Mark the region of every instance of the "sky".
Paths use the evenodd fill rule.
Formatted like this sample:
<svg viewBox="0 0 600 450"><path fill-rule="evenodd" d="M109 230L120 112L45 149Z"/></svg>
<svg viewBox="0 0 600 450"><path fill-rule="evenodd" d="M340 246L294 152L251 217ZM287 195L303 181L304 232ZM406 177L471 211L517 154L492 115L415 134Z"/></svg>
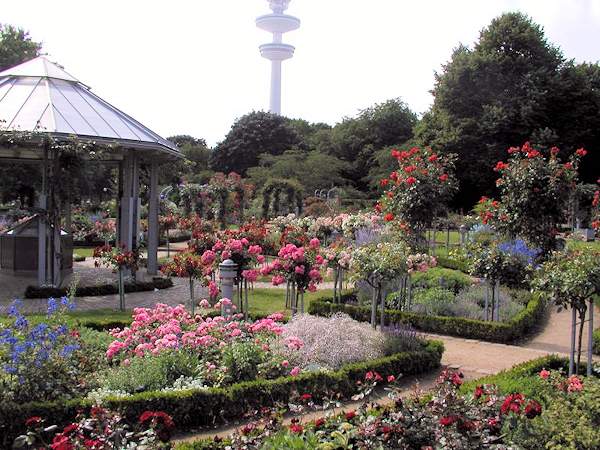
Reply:
<svg viewBox="0 0 600 450"><path fill-rule="evenodd" d="M271 41L271 35L255 27L254 18L270 12L267 0L108 0L98 1L52 0L19 0L3 4L0 15L0 22L21 27L29 31L32 38L43 43L43 51L104 99L163 136L186 134L204 138L211 146L222 140L236 119L253 110L267 110L269 101L270 62L260 57L258 46ZM505 12L520 10L544 27L548 40L561 48L566 58L597 63L600 59L600 0L292 0L287 12L303 21L299 29L284 35L284 41L297 47L294 58L283 63L282 115L333 124L374 104L399 96L415 112L422 114L431 106L434 75L450 57L452 50L460 43L471 45L477 40L480 31L495 17Z"/></svg>

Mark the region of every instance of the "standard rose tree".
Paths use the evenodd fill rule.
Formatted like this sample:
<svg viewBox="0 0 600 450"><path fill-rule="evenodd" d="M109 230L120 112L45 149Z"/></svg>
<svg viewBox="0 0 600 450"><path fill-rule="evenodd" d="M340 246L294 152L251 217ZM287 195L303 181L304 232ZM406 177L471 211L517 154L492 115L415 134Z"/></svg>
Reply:
<svg viewBox="0 0 600 450"><path fill-rule="evenodd" d="M558 225L565 222L568 202L576 187L579 162L588 152L583 149L579 149L569 157L567 162L563 162L558 158L559 150L556 146L546 152L536 149L527 142L521 147L513 147L508 150L509 157L507 162L499 161L494 168L500 175L496 183L500 192L500 200L495 200L484 197L480 202L480 216L484 224L490 224L501 234L514 238L523 237L530 246L542 248L543 257L556 247L556 236L558 232Z"/></svg>
<svg viewBox="0 0 600 450"><path fill-rule="evenodd" d="M321 271L326 261L320 253L320 241L316 238L312 238L309 242L309 246L303 246L299 247L293 244L289 243L282 247L278 253L278 258L274 261L264 266L260 272L263 275L272 275L272 283L276 286L287 282L286 299L286 303L290 305L293 316L300 308L300 313L304 313L304 294L306 291L313 292L317 290L317 285L322 282L322 276Z"/></svg>
<svg viewBox="0 0 600 450"><path fill-rule="evenodd" d="M386 284L402 278L414 271L424 271L437 264L435 258L425 255L411 255L409 246L402 242L397 241L393 242L374 242L359 247L352 252L352 259L350 264L351 278L355 281L365 281L372 289L372 299L371 324L375 329L376 323L377 305L381 302L381 325L384 326L385 299L381 292Z"/></svg>
<svg viewBox="0 0 600 450"><path fill-rule="evenodd" d="M137 269L139 254L135 251L128 251L123 243L114 247L107 245L95 248L93 256L96 258L95 264L98 268L101 264L118 272L119 304L120 311L125 311L125 298L124 279L126 272L133 271Z"/></svg>
<svg viewBox="0 0 600 450"><path fill-rule="evenodd" d="M376 206L376 210L382 213L385 221L397 224L412 246L424 246L424 234L437 216L445 212L447 203L456 190L457 185L454 173L454 155L439 155L431 149L414 147L407 151L392 150L392 155L398 162L399 168L391 173L389 177L381 180L380 184L384 189L384 194Z"/></svg>
<svg viewBox="0 0 600 450"><path fill-rule="evenodd" d="M592 366L592 347L594 296L600 294L600 252L589 249L556 252L543 264L542 269L537 275L534 286L546 295L559 306L572 308L572 324L570 364L569 374L578 373L581 356L583 331L588 310L589 310L588 363L587 372L591 376ZM575 363L576 335L577 314L579 319L579 334L577 348L577 358Z"/></svg>

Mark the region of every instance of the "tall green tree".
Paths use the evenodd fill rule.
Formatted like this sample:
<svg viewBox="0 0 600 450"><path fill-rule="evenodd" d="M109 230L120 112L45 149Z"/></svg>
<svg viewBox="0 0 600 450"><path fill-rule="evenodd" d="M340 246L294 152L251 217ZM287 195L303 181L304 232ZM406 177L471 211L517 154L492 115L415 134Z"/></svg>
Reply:
<svg viewBox="0 0 600 450"><path fill-rule="evenodd" d="M4 70L38 56L42 48L42 44L31 40L28 32L20 28L10 25L6 25L0 24L0 72Z"/></svg>
<svg viewBox="0 0 600 450"><path fill-rule="evenodd" d="M263 154L260 159L260 165L249 169L248 174L253 184L259 189L267 180L272 178L296 180L303 188L309 196L317 189L326 189L336 186L344 186L348 182L341 176L342 172L348 168L348 164L333 156L316 151L289 150L278 156Z"/></svg>
<svg viewBox="0 0 600 450"><path fill-rule="evenodd" d="M263 154L280 155L288 150L297 149L306 149L306 145L298 131L283 116L261 111L254 111L240 118L235 122L224 140L217 145L210 156L210 166L213 170L228 173L232 171L244 176L249 168L259 165L259 156Z"/></svg>
<svg viewBox="0 0 600 450"><path fill-rule="evenodd" d="M454 50L450 60L437 75L433 92L435 103L416 128L416 137L420 143L431 146L437 150L458 154L457 173L460 183L460 192L457 203L468 208L482 195L492 195L496 189L493 168L496 162L503 159L508 148L529 141L540 146L555 145L570 147L586 145L591 136L589 132L595 119L587 118L584 124L578 122L584 115L597 114L600 105L590 93L596 71L591 67L577 67L565 59L559 49L546 40L543 29L523 13L511 12L494 19L483 31L472 49L461 45Z"/></svg>
<svg viewBox="0 0 600 450"><path fill-rule="evenodd" d="M332 129L329 136L323 133L317 134L315 141L315 147L348 163L350 168L344 173L345 177L353 182L356 187L362 190L368 190L368 175L373 166L377 164L376 152L384 147L401 145L413 137L413 128L417 122L417 117L401 99L395 98L380 104L376 104L360 112L357 117L344 119Z"/></svg>
<svg viewBox="0 0 600 450"><path fill-rule="evenodd" d="M213 173L209 168L209 160L211 152L204 139L195 137L188 135L178 135L167 138L178 146L185 158L163 164L159 169L159 184L178 184L183 181L202 184L207 183Z"/></svg>

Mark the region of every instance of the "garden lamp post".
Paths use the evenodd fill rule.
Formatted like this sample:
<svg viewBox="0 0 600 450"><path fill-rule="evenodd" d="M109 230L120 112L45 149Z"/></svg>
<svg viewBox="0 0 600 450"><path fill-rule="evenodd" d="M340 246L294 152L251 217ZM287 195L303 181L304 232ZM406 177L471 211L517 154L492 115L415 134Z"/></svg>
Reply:
<svg viewBox="0 0 600 450"><path fill-rule="evenodd" d="M221 285L222 297L230 300L233 298L234 290L234 281L237 275L237 271L238 265L230 259L227 259L219 264L219 269ZM231 305L224 305L222 302L222 315L226 317L231 314Z"/></svg>

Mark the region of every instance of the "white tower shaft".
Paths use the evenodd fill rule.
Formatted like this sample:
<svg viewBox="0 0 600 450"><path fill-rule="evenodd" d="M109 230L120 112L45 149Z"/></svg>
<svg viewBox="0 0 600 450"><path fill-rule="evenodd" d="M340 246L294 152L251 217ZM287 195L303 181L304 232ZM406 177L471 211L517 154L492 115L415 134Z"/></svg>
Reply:
<svg viewBox="0 0 600 450"><path fill-rule="evenodd" d="M273 13L257 17L256 22L257 26L262 29L272 33L272 42L260 46L261 55L265 58L271 61L270 111L275 114L281 114L281 96L282 74L282 61L290 58L293 56L295 48L291 45L283 43L282 37L284 33L297 29L300 25L300 20L295 17L283 14L291 0L268 0Z"/></svg>
<svg viewBox="0 0 600 450"><path fill-rule="evenodd" d="M281 87L282 65L280 60L271 60L271 77L270 100L270 112L277 114L281 114Z"/></svg>

